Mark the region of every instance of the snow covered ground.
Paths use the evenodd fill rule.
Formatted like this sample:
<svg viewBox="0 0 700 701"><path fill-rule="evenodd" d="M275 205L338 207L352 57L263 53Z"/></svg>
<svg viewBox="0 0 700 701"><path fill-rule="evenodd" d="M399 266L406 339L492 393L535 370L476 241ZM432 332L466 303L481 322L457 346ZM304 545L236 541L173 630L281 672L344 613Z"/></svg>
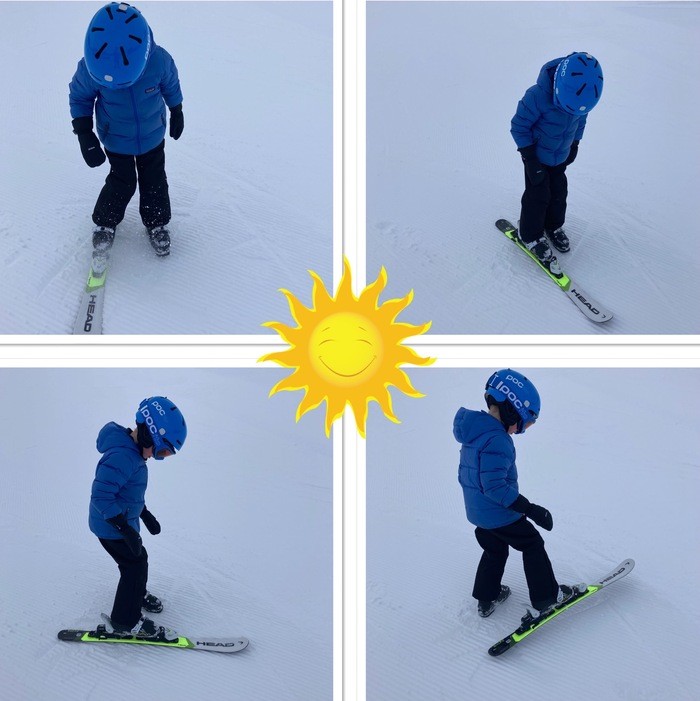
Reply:
<svg viewBox="0 0 700 701"><path fill-rule="evenodd" d="M512 550L503 581L512 587L512 597L488 619L479 618L470 592L481 551L466 520L461 489L457 480L459 445L452 436L452 421L458 407L483 408L483 385L493 369L414 369L412 377L427 397L416 401L397 395L395 409L403 424L393 425L373 415L368 426L367 465L367 701L423 700L572 699L695 701L700 683L698 631L700 606L696 592L700 571L697 555L700 539L697 398L700 388L700 370L665 369L520 369L537 385L542 398L541 419L523 435L515 436L521 493L552 510L554 530L543 534L559 582L595 581L628 556L637 561L630 576L568 611L500 658L488 657L487 648L513 630L529 604L520 555Z"/></svg>
<svg viewBox="0 0 700 701"><path fill-rule="evenodd" d="M332 698L332 447L325 437L319 412L294 424L295 397L289 392L268 401L266 392L283 375L283 370L246 370L0 369L0 422L3 432L0 456L0 698L15 701L107 701L127 695L175 701L215 698L241 700L319 701ZM112 420L133 426L138 401L151 394L166 394L177 403L188 421L188 441L180 454L163 462L149 461L148 505L163 526L160 536L143 535L150 562L149 588L164 600L166 611L152 617L182 633L247 636L251 642L247 650L230 656L191 651L66 643L55 639L58 629L97 625L100 612L110 612L118 576L117 568L87 527L89 494L98 456L94 442L100 426Z"/></svg>
<svg viewBox="0 0 700 701"><path fill-rule="evenodd" d="M434 321L430 332L438 334L684 334L700 332L700 245L692 230L700 215L700 145L696 120L699 104L700 65L696 59L700 22L700 2L368 2L367 7L367 272L371 280L381 264L387 267L392 295L414 287L413 319ZM522 165L508 129L517 103L547 60L579 50L592 52L602 63L606 82L602 100L591 114L576 162L569 169L568 229L572 243L571 253L561 255L562 266L582 287L615 313L614 321L598 326L585 319L542 273L494 228L494 220L504 217L517 222L523 185Z"/></svg>
<svg viewBox="0 0 700 701"><path fill-rule="evenodd" d="M177 143L166 136L166 163L172 203L172 254L166 259L156 259L139 218L136 195L117 234L105 302L104 334L260 334L262 322L280 317L288 308L278 288L308 288L307 268L317 271L325 281L332 277L332 2L135 2L153 28L155 40L173 55L179 70L184 97L185 132ZM70 334L89 267L92 209L109 167L90 169L83 162L68 112L68 85L81 55L87 23L103 2L0 2L0 92L4 104L0 114L0 294L0 334Z"/></svg>

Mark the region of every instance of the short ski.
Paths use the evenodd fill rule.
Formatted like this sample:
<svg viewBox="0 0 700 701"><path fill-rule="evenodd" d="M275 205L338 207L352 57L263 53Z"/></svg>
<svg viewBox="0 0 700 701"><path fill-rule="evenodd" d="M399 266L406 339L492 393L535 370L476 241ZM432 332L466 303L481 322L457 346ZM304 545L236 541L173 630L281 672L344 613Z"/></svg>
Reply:
<svg viewBox="0 0 700 701"><path fill-rule="evenodd" d="M98 626L95 631L66 629L58 632L58 640L88 643L109 643L154 646L198 650L223 653L234 653L245 649L249 643L248 639L242 637L222 638L209 638L180 636L177 641L155 641L139 639L135 637L115 637L108 634L103 626Z"/></svg>
<svg viewBox="0 0 700 701"><path fill-rule="evenodd" d="M604 308L601 304L591 298L589 294L585 292L569 277L563 273L559 277L555 275L545 266L522 244L517 236L517 228L507 220L500 219L495 222L495 226L520 248L526 254L563 290L578 309L589 319L597 323L603 323L613 318L612 313Z"/></svg>
<svg viewBox="0 0 700 701"><path fill-rule="evenodd" d="M634 567L634 560L628 559L621 563L609 573L594 584L589 585L578 594L559 607L555 607L549 614L535 617L528 612L521 624L515 631L489 648L488 653L492 656L499 656L527 637L546 623L579 602L591 596L610 584L619 580L631 572Z"/></svg>
<svg viewBox="0 0 700 701"><path fill-rule="evenodd" d="M103 311L106 276L106 269L101 276L96 276L91 267L74 327L73 333L77 335L98 335L102 334Z"/></svg>

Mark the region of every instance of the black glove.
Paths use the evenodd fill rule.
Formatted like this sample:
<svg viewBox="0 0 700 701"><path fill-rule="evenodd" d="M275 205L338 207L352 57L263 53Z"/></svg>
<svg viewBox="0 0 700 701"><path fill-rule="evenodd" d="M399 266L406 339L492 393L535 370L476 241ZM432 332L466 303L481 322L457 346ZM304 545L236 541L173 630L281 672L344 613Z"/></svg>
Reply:
<svg viewBox="0 0 700 701"><path fill-rule="evenodd" d="M144 506L144 507L140 515L140 517L147 529L152 535L158 535L161 531L161 527L159 523L152 513Z"/></svg>
<svg viewBox="0 0 700 701"><path fill-rule="evenodd" d="M121 513L116 516L105 520L117 529L131 551L136 556L141 555L142 549L142 541L140 535L133 527L129 525L124 515Z"/></svg>
<svg viewBox="0 0 700 701"><path fill-rule="evenodd" d="M548 531L551 531L553 527L553 520L550 512L546 508L531 503L524 497L520 494L515 501L511 504L509 508L523 514L534 522L534 523Z"/></svg>
<svg viewBox="0 0 700 701"><path fill-rule="evenodd" d="M101 165L105 162L106 158L105 154L102 149L100 142L93 130L93 122L92 117L85 117L72 119L73 131L78 137L82 155L87 165L93 168Z"/></svg>
<svg viewBox="0 0 700 701"><path fill-rule="evenodd" d="M532 145L518 149L524 164L527 177L534 186L540 185L544 181L546 174L545 168L536 156L536 147L533 143Z"/></svg>
<svg viewBox="0 0 700 701"><path fill-rule="evenodd" d="M574 140L570 149L569 154L564 164L566 166L567 166L574 162L577 155L579 144L579 140Z"/></svg>
<svg viewBox="0 0 700 701"><path fill-rule="evenodd" d="M184 128L184 116L182 110L182 103L170 109L170 122L169 135L175 140L179 139L183 132Z"/></svg>

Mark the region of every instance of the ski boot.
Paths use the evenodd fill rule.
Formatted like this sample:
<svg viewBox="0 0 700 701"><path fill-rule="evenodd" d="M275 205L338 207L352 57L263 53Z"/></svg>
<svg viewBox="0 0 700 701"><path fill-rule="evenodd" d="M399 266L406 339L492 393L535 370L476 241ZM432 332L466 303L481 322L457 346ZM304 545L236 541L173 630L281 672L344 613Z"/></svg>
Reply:
<svg viewBox="0 0 700 701"><path fill-rule="evenodd" d="M142 604L142 609L150 613L159 613L163 611L163 605L161 600L147 591L144 597Z"/></svg>
<svg viewBox="0 0 700 701"><path fill-rule="evenodd" d="M101 277L106 270L109 257L109 252L113 244L115 233L115 227L97 226L93 229L92 238L93 249L92 256L92 272L95 277Z"/></svg>
<svg viewBox="0 0 700 701"><path fill-rule="evenodd" d="M568 252L570 249L570 242L562 226L554 230L545 230L545 232L552 244L559 252Z"/></svg>
<svg viewBox="0 0 700 701"><path fill-rule="evenodd" d="M556 277L561 277L563 273L546 237L542 237L532 242L521 242L526 249L533 254L543 267L547 269L550 273Z"/></svg>
<svg viewBox="0 0 700 701"><path fill-rule="evenodd" d="M509 587L505 585L501 585L501 589L497 598L493 601L479 600L478 605L478 613L480 617L489 617L494 610L496 606L506 600L510 595L511 591Z"/></svg>
<svg viewBox="0 0 700 701"><path fill-rule="evenodd" d="M158 642L172 642L177 641L179 637L177 633L171 629L156 625L152 620L142 616L139 621L133 628L128 628L120 625L114 622L105 614L101 614L105 624L98 626L96 633L102 637L131 638L139 640Z"/></svg>
<svg viewBox="0 0 700 701"><path fill-rule="evenodd" d="M166 226L157 226L148 229L149 240L154 250L158 256L167 256L170 252L170 243L171 243L169 231Z"/></svg>

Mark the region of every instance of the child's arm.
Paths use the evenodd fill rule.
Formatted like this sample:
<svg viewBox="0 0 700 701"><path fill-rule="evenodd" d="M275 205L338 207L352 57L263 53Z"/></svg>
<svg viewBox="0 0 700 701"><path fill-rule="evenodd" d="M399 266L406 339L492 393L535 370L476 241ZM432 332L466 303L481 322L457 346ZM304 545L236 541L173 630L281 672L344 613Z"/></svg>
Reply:
<svg viewBox="0 0 700 701"><path fill-rule="evenodd" d="M500 450L497 443L493 440L484 450L481 454L479 464L479 478L485 496L504 507L509 507L518 497L518 488L507 480L509 467L512 457Z"/></svg>
<svg viewBox="0 0 700 701"><path fill-rule="evenodd" d="M577 131L574 140L578 142L581 140L585 129L587 118L587 114L579 118L579 123Z"/></svg>
<svg viewBox="0 0 700 701"><path fill-rule="evenodd" d="M534 90L531 88L525 94L518 104L516 112L511 121L511 134L516 144L518 149L533 145L535 141L532 130L533 125L541 118L541 111L537 103Z"/></svg>
<svg viewBox="0 0 700 701"><path fill-rule="evenodd" d="M90 77L84 62L81 58L69 87L69 97L70 111L72 119L73 131L78 137L82 155L86 163L92 168L100 166L105 162L106 158L99 141L93 129L93 114L95 100L98 94L97 87Z"/></svg>
<svg viewBox="0 0 700 701"><path fill-rule="evenodd" d="M72 119L83 117L88 117L92 118L95 100L98 94L97 88L90 76L85 65L84 59L81 59L74 75L69 85L69 98L70 112Z"/></svg>
<svg viewBox="0 0 700 701"><path fill-rule="evenodd" d="M167 106L171 110L183 102L183 97L180 85L178 71L175 63L172 57L166 50L160 47L163 53L163 67L160 85L160 89Z"/></svg>

